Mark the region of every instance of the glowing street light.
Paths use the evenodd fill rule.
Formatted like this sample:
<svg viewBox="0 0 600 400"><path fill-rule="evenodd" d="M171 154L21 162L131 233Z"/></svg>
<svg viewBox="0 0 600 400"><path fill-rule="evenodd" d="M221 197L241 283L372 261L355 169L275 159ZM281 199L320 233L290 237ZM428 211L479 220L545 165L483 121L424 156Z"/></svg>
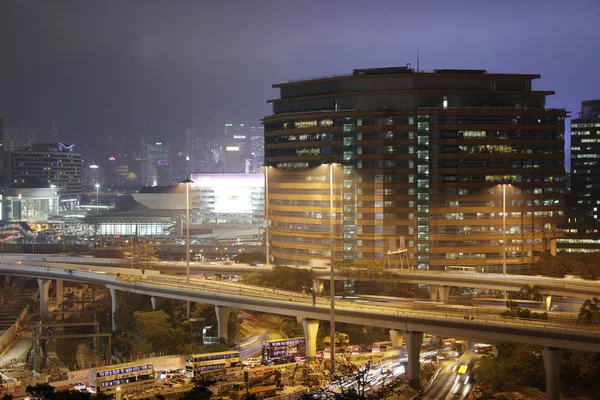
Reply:
<svg viewBox="0 0 600 400"><path fill-rule="evenodd" d="M181 182L186 185L186 282L189 283L190 279L190 253L189 244L190 243L189 232L189 184L193 182L189 177Z"/></svg>

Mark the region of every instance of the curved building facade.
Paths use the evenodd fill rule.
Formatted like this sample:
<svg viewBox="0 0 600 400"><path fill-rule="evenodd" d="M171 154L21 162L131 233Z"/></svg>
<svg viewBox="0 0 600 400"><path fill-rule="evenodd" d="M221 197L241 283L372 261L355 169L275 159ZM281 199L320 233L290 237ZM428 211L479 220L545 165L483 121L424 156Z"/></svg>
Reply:
<svg viewBox="0 0 600 400"><path fill-rule="evenodd" d="M555 249L556 225L563 217L564 187L564 109L546 109L545 100L553 91L532 91L531 82L541 76L526 74L492 74L478 70L438 70L427 73L401 67L358 70L349 75L302 80L273 85L280 90L280 98L271 101L274 113L264 118L265 132L265 162L267 166L267 218L269 222L271 254L276 262L287 264L307 264L311 259L330 258L330 189L333 193L334 257L338 260L381 260L388 249L389 239L404 236L412 263L421 268L456 266L486 267L488 271L501 268L505 251L507 267L531 263L542 253ZM333 176L330 183L330 162Z"/></svg>

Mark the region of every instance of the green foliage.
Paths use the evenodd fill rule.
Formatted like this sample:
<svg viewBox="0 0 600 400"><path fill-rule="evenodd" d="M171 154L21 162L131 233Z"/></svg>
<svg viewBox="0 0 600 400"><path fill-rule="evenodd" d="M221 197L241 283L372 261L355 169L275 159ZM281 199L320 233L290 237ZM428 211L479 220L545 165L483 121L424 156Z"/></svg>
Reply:
<svg viewBox="0 0 600 400"><path fill-rule="evenodd" d="M250 263L254 262L263 263L266 261L265 254L264 252L252 252L250 253L242 253L235 256L235 261L239 263Z"/></svg>
<svg viewBox="0 0 600 400"><path fill-rule="evenodd" d="M331 385L336 389L332 390L321 388L314 388L321 395L320 399L337 400L377 400L400 394L405 392L407 388L406 382L402 378L390 379L385 379L379 388L371 391L372 374L378 369L370 360L365 364L358 365L348 361L337 363L336 371L331 380ZM311 395L305 395L300 399L312 399ZM349 380L356 383L350 386L346 384ZM384 379L387 375L388 374L384 374Z"/></svg>
<svg viewBox="0 0 600 400"><path fill-rule="evenodd" d="M542 297L539 291L539 288L535 285L527 284L529 285L525 285L519 290L518 294L519 298L524 300L541 301Z"/></svg>
<svg viewBox="0 0 600 400"><path fill-rule="evenodd" d="M581 307L580 312L577 318L577 323L600 325L600 299L595 297L591 300L586 300Z"/></svg>
<svg viewBox="0 0 600 400"><path fill-rule="evenodd" d="M530 309L526 309L518 307L518 303L516 301L508 300L506 303L507 311L502 312L500 315L502 316L516 318L532 319L541 320L548 320L548 315L546 312L542 313L532 312Z"/></svg>
<svg viewBox="0 0 600 400"><path fill-rule="evenodd" d="M133 251L133 265L135 269L141 269L148 270L155 269L155 262L158 261L158 258L156 250L154 246L150 244L141 242L137 240L134 240ZM127 266L131 266L131 260L130 262Z"/></svg>
<svg viewBox="0 0 600 400"><path fill-rule="evenodd" d="M194 382L194 386L191 390L184 392L182 396L179 397L179 400L209 400L213 394L209 388L215 384L215 380L205 379L199 379Z"/></svg>
<svg viewBox="0 0 600 400"><path fill-rule="evenodd" d="M122 333L116 337L116 344L122 353L127 356L131 356L145 354L152 352L163 352L176 353L185 342L187 337L186 332L179 328L175 328L171 323L170 316L163 311L138 311L133 314L133 322L130 330Z"/></svg>
<svg viewBox="0 0 600 400"><path fill-rule="evenodd" d="M498 356L489 355L483 356L480 360L477 374L480 383L491 386L494 391L501 391L508 385L518 385L534 387L543 389L545 384L545 376L541 352L541 348L536 346L502 343L498 345Z"/></svg>
<svg viewBox="0 0 600 400"><path fill-rule="evenodd" d="M244 284L255 285L293 291L300 291L304 286L312 287L312 275L310 270L284 266L275 266L272 271L264 273L255 273L247 275L241 279Z"/></svg>
<svg viewBox="0 0 600 400"><path fill-rule="evenodd" d="M46 383L42 383L34 386L27 386L26 391L30 396L31 398L39 400L108 400L113 398L113 396L101 393L93 395L91 393L83 392L78 392L67 390L63 390L57 391L54 386ZM12 399L12 396L6 395L2 400L8 400Z"/></svg>
<svg viewBox="0 0 600 400"><path fill-rule="evenodd" d="M138 311L151 311L151 305L150 298L149 296L121 291L117 291L118 301L118 308L115 314L115 321L117 326L117 330L125 330L130 328L134 322L134 313Z"/></svg>
<svg viewBox="0 0 600 400"><path fill-rule="evenodd" d="M596 353L589 353L574 351L566 351L563 358L563 362L561 378L567 388L577 388L578 391L586 391L595 394L600 391L600 380L597 379L600 377L600 354Z"/></svg>
<svg viewBox="0 0 600 400"><path fill-rule="evenodd" d="M600 255L587 253L563 253L556 256L544 255L536 262L532 266L532 273L555 277L562 277L566 274L572 274L580 276L584 279L596 279L600 278Z"/></svg>

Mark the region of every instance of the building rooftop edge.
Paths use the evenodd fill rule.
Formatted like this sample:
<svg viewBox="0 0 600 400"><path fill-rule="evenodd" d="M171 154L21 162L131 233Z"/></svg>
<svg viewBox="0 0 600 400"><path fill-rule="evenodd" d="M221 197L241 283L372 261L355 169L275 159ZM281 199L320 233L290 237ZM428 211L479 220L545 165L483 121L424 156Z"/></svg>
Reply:
<svg viewBox="0 0 600 400"><path fill-rule="evenodd" d="M463 76L470 75L494 77L520 77L532 79L537 79L542 78L540 74L499 73L489 73L484 70L470 70L448 69L440 69L432 71L416 71L402 67L398 67L398 72L380 73L374 72L377 70L391 70L391 68L356 69L351 73L334 74L323 76L295 79L290 80L282 83L273 84L272 87L277 88L304 84L312 82L323 82L356 78L358 79L375 76L385 78L399 76L409 76L416 77L437 76L443 77L454 76Z"/></svg>

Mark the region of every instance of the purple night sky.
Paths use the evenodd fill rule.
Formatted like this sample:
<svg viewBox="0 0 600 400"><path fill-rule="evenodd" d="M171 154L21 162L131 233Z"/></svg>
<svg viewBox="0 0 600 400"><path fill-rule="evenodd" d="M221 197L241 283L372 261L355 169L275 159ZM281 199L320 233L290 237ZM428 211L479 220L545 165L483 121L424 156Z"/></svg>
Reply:
<svg viewBox="0 0 600 400"><path fill-rule="evenodd" d="M503 73L539 73L543 76L533 87L557 91L548 101L548 107L565 107L576 116L582 100L600 98L598 66L600 59L600 1L593 0L559 1L555 0L449 1L445 0L401 1L251 0L187 1L165 0L49 1L3 0L0 5L0 111L8 128L23 119L49 131L52 121L60 122L67 139L90 151L97 137L109 131L115 136L138 137L145 132L152 138L181 138L189 126L201 134L218 134L226 121L258 125L260 118L271 112L265 100L278 96L271 84L297 78L352 72L352 68L362 68L416 64L417 48L421 55L420 69L454 68L479 69Z"/></svg>

